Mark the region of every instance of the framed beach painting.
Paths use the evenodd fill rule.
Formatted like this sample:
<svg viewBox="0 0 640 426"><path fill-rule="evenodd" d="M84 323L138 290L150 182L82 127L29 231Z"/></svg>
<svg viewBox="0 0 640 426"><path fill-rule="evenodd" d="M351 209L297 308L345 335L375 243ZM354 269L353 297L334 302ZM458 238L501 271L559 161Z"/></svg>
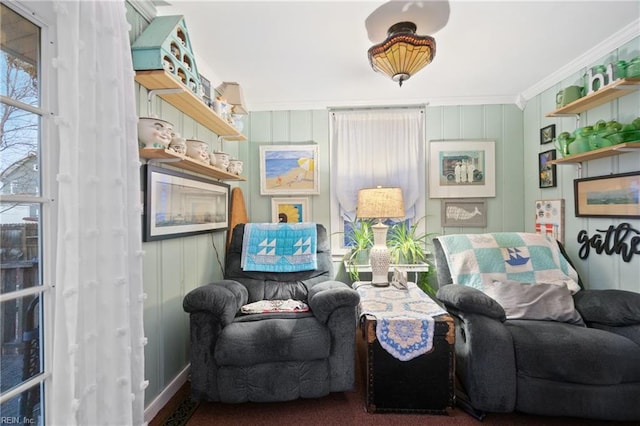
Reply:
<svg viewBox="0 0 640 426"><path fill-rule="evenodd" d="M260 195L284 195L307 194L319 194L318 153L318 145L261 145L260 150Z"/></svg>
<svg viewBox="0 0 640 426"><path fill-rule="evenodd" d="M293 223L308 222L308 197L294 198L291 197L287 198L277 198L273 197L271 201L272 205L272 222L277 223Z"/></svg>
<svg viewBox="0 0 640 426"><path fill-rule="evenodd" d="M462 140L458 141L431 141L429 159L429 198L462 198L495 197L495 150L494 141L481 141Z"/></svg>

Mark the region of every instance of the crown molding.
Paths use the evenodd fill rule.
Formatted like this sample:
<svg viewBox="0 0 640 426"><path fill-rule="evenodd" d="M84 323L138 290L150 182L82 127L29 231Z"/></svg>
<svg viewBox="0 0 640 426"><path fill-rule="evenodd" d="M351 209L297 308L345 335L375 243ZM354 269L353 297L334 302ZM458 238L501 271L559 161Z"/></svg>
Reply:
<svg viewBox="0 0 640 426"><path fill-rule="evenodd" d="M625 43L630 41L634 38L640 36L640 18L636 20L612 35L595 46L591 49L529 88L524 91L518 96L526 101L548 89L581 70L586 70L587 66L593 63L602 57L615 50Z"/></svg>

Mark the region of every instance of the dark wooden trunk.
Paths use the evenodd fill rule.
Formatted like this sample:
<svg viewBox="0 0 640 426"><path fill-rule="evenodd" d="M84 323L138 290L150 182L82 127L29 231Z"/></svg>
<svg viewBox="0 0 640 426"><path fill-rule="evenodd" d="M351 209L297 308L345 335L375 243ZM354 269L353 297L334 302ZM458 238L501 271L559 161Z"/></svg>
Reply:
<svg viewBox="0 0 640 426"><path fill-rule="evenodd" d="M454 388L455 361L454 346L454 324L452 319L447 313L436 317L434 344L431 351L408 361L400 361L383 349L376 337L376 318L368 315L361 317L358 335L358 354L365 378L366 396L365 406L368 412L377 412L446 414L447 407L453 407L455 395Z"/></svg>

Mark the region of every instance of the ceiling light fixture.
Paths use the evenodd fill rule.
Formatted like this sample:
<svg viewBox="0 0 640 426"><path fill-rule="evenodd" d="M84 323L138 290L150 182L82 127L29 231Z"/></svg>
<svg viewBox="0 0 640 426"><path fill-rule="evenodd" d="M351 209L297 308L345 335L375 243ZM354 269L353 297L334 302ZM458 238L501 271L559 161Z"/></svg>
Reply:
<svg viewBox="0 0 640 426"><path fill-rule="evenodd" d="M368 50L368 57L373 70L387 75L402 86L403 82L430 63L434 58L436 50L435 39L429 36L421 36L415 34L417 27L413 22L400 22L391 26L388 31L388 37L382 43L375 45Z"/></svg>
<svg viewBox="0 0 640 426"><path fill-rule="evenodd" d="M444 27L449 19L450 9L448 0L390 0L377 8L366 18L365 22L368 38L374 45L368 51L369 62L374 70L387 75L400 85L431 62L435 56L436 44L432 36Z"/></svg>

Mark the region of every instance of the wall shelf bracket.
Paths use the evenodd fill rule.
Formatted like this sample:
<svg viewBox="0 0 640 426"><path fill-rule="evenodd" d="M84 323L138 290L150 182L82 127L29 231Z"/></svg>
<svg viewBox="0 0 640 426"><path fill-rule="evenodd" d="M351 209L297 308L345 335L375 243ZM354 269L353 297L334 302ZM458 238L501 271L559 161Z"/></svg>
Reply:
<svg viewBox="0 0 640 426"><path fill-rule="evenodd" d="M582 178L582 162L578 162L577 164L576 162L576 178L578 179Z"/></svg>
<svg viewBox="0 0 640 426"><path fill-rule="evenodd" d="M166 89L153 89L148 91L147 96L147 111L148 117L153 117L153 107L152 109L153 102L153 98L158 94L169 94L180 93L185 91L185 89L179 88L168 88Z"/></svg>

